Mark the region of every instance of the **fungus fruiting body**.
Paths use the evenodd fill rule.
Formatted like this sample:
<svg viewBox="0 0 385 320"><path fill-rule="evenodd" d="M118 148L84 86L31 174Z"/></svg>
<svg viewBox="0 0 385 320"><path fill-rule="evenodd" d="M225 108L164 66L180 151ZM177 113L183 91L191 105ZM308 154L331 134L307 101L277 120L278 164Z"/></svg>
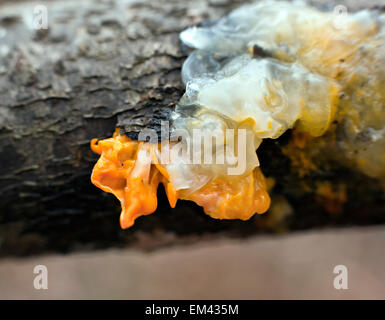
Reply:
<svg viewBox="0 0 385 320"><path fill-rule="evenodd" d="M151 144L132 140L117 130L112 138L99 141L92 140L91 145L92 150L101 156L94 168L91 178L93 183L104 191L114 194L121 203L122 210L120 220L122 228L131 227L137 217L153 213L157 207L157 191L159 183L163 183L171 207L175 207L178 198L185 200L191 200L202 206L207 214L215 218L226 219L238 219L247 220L257 212L262 213L269 209L270 199L266 189L265 178L258 167L246 175L229 178L214 178L206 183L203 187L193 191L188 191L181 189L177 191L171 182L170 177L165 167L160 164L157 154L160 147L157 143Z"/></svg>
<svg viewBox="0 0 385 320"><path fill-rule="evenodd" d="M156 191L159 183L163 183L171 206L175 206L177 199L191 200L202 206L207 214L218 219L248 219L256 213L263 213L269 208L270 200L256 152L263 139L277 139L289 128L315 139L322 136L323 142L331 149L338 148L341 161L348 161L369 175L385 180L385 49L385 15L375 11L363 11L348 15L342 23L336 24L336 16L330 12L323 12L296 2L262 1L239 8L208 27L191 27L180 34L182 42L194 49L182 67L182 79L186 85L186 92L171 114L170 138L166 150L178 149L165 162L162 153L164 143L155 141L134 141L117 131L112 138L92 143L92 149L101 155L92 173L92 182L104 191L112 193L120 200L122 208L121 227L131 227L137 217L155 212L157 205ZM207 148L204 144L207 136L216 141ZM365 134L365 148L358 138ZM334 122L340 123L337 129L330 126ZM193 135L199 131L200 135L197 140ZM207 152L211 161L206 161Z"/></svg>

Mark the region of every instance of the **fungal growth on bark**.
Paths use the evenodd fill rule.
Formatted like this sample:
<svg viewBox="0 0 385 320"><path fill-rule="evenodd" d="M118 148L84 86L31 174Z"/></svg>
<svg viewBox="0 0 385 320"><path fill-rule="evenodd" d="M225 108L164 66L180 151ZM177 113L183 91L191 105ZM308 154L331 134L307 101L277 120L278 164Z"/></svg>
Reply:
<svg viewBox="0 0 385 320"><path fill-rule="evenodd" d="M157 205L157 185L163 183L171 206L175 206L177 199L190 200L203 207L206 213L215 218L247 220L256 213L265 213L271 205L267 187L257 155L259 146L264 139L277 139L290 128L305 137L303 149L312 160L331 157L385 182L385 15L379 12L366 10L349 15L337 23L338 16L331 12L323 12L299 3L261 1L242 7L207 27L191 27L179 35L183 43L194 49L182 67L182 79L186 86L186 92L170 115L166 139L159 139L151 128L136 141L117 130L112 138L99 141L92 141L92 149L101 155L92 173L91 181L104 191L112 193L120 200L122 208L121 227L127 228L133 225L135 218L155 212Z"/></svg>

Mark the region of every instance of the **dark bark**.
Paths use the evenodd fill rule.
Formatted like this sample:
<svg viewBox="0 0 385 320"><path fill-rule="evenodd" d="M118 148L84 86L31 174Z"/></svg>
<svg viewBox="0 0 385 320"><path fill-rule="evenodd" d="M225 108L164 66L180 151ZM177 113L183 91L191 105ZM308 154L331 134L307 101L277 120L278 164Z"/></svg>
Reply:
<svg viewBox="0 0 385 320"><path fill-rule="evenodd" d="M179 42L178 33L188 26L220 17L241 3L228 0L190 2L186 1L81 1L69 2L52 0L48 7L49 29L39 31L28 29L24 24L21 8L32 16L34 5L28 2L19 3L0 2L0 255L22 254L131 245L147 249L220 235L241 237L264 231L281 231L331 225L385 223L383 194L376 181L333 164L305 178L300 178L295 170L291 170L289 159L282 154L282 147L287 143L290 132L276 141L265 141L259 151L264 174L277 180L272 196L285 204L286 215L270 212L264 216L257 216L247 222L214 220L204 214L200 208L192 203L180 201L175 209L170 209L161 189L158 212L144 218L140 218L132 229L121 231L119 225L119 203L114 197L99 190L90 183L90 173L98 157L90 151L89 142L92 138L105 138L111 136L119 119L129 133L133 134L147 125L154 126L159 119L167 116L167 112L179 99L185 90L180 79L180 69L188 51ZM304 183L312 184L317 179L347 184L350 198L338 215L329 214L313 190L303 189ZM350 1L352 9L365 6L365 1ZM324 1L311 1L325 8Z"/></svg>

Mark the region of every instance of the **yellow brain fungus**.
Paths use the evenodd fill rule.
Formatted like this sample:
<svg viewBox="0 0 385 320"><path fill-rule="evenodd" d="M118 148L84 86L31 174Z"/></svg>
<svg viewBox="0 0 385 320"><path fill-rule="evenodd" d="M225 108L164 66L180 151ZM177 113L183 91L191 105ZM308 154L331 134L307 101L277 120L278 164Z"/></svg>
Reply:
<svg viewBox="0 0 385 320"><path fill-rule="evenodd" d="M248 175L241 178L215 179L200 189L181 197L185 200L191 200L203 207L205 212L213 218L222 219L235 219L248 220L256 213L263 213L267 211L270 205L270 198L267 192L267 188L265 179L258 166Z"/></svg>
<svg viewBox="0 0 385 320"><path fill-rule="evenodd" d="M119 130L116 130L112 138L98 141L94 138L91 142L91 147L93 151L101 155L93 170L91 178L92 183L104 191L114 194L118 198L121 203L122 210L120 220L121 226L123 229L131 227L138 216L152 214L157 209L157 191L159 183L164 184L169 201L171 207L175 207L177 199L176 192L168 180L167 172L152 165L151 155L153 151L153 147L142 142L134 141L124 135L120 135Z"/></svg>
<svg viewBox="0 0 385 320"><path fill-rule="evenodd" d="M215 132L226 138L218 141L209 153L220 156L223 148L235 141L239 151L231 154L239 159L244 146L243 171L237 174L229 174L227 162L220 164L216 163L186 164L177 157L164 164L159 158L160 144L132 140L117 131L112 138L90 143L92 149L101 155L92 173L92 182L102 190L112 193L120 200L122 208L121 223L123 229L132 226L136 217L154 212L157 206L157 188L159 183L164 184L171 207L175 206L177 199L191 200L202 206L207 214L218 219L249 219L253 214L266 212L270 204L265 179L259 167L259 162L255 152L264 138L276 139L289 129L294 128L312 141L323 139L322 145L329 148L329 153L343 162L351 162L368 175L385 178L385 15L375 11L363 11L349 15L342 21L333 13L322 12L297 2L260 1L240 8L210 26L189 28L180 34L182 42L195 49L183 64L182 78L186 86L186 92L170 117L172 134L182 130L190 134L196 130ZM333 121L340 123L334 133L325 135ZM194 140L186 140L184 145L193 149L198 143ZM305 142L297 141L298 146L292 150L305 150ZM232 140L227 134L231 130L236 133ZM241 141L240 128L246 132Z"/></svg>
<svg viewBox="0 0 385 320"><path fill-rule="evenodd" d="M102 140L92 139L91 144L92 150L101 155L93 170L91 178L92 183L104 191L114 194L121 203L122 210L120 220L121 227L125 229L131 227L138 216L152 214L157 209L157 191L159 183L163 183L171 207L175 207L178 198L195 201L199 205L203 207L206 213L213 217L221 219L248 219L257 212L262 213L269 209L270 199L266 189L266 181L259 168L255 168L255 170L246 176L229 179L214 179L201 188L193 192L187 192L183 190L176 192L169 180L169 176L166 170L159 162L156 155L159 145L134 141L124 135L120 135L118 129L112 138Z"/></svg>

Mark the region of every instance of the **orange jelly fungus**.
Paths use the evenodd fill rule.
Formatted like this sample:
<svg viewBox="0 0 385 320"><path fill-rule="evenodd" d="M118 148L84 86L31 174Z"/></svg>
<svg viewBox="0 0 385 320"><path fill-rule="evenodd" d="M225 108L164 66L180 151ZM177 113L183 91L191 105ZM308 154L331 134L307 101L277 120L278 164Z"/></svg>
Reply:
<svg viewBox="0 0 385 320"><path fill-rule="evenodd" d="M91 144L91 149L100 155L91 175L92 183L104 191L114 194L120 201L122 209L120 219L121 228L125 229L132 226L136 218L153 213L157 207L157 190L159 183L163 183L171 207L174 208L178 199L191 200L203 207L205 212L213 218L224 219L238 219L247 220L256 213L264 213L270 207L270 198L268 194L265 179L259 168L255 168L249 175L236 177L220 178L214 179L198 190L193 192L187 192L183 190L175 190L172 185L167 170L157 162L154 151L160 146L145 142L135 141L124 135L120 135L118 128L112 138L102 140L92 139Z"/></svg>
<svg viewBox="0 0 385 320"><path fill-rule="evenodd" d="M218 178L213 180L198 190L179 198L193 201L204 208L205 213L209 215L213 218L222 219L235 219L248 220L256 213L264 213L269 209L270 203L270 199L267 190L266 180L258 166L249 175L241 177L236 177L230 176L226 179L222 178Z"/></svg>

